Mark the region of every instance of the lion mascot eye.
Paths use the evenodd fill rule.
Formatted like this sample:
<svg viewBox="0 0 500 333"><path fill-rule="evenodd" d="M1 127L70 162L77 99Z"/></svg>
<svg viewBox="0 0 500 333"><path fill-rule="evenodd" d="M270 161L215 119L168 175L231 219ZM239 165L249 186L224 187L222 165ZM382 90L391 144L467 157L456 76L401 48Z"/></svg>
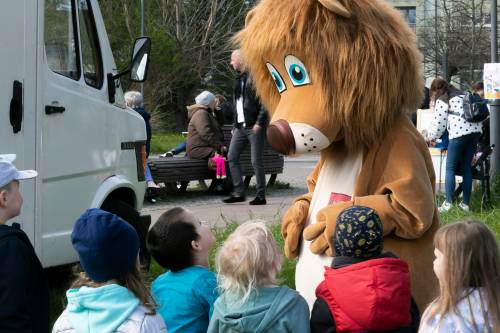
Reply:
<svg viewBox="0 0 500 333"><path fill-rule="evenodd" d="M273 65L269 63L266 63L268 69L275 83L279 93L281 94L282 92L286 90L286 85L283 79L279 73Z"/></svg>
<svg viewBox="0 0 500 333"><path fill-rule="evenodd" d="M290 78L294 86L301 86L306 85L311 83L309 75L305 66L299 59L292 55L288 55L285 59L285 67Z"/></svg>

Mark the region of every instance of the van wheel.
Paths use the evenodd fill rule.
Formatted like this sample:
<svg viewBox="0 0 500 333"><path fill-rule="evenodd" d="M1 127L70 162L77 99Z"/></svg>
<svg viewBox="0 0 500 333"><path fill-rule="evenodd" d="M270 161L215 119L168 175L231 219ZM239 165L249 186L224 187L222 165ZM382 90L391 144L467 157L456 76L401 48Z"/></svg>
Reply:
<svg viewBox="0 0 500 333"><path fill-rule="evenodd" d="M139 256L141 267L144 271L149 271L150 264L151 260L151 256L146 246L146 238L150 223L151 223L150 219L146 222L142 219L139 213L133 207L126 203L120 200L114 199L108 199L102 204L101 209L116 215L124 220L134 227L134 228L138 234L140 242L140 252Z"/></svg>

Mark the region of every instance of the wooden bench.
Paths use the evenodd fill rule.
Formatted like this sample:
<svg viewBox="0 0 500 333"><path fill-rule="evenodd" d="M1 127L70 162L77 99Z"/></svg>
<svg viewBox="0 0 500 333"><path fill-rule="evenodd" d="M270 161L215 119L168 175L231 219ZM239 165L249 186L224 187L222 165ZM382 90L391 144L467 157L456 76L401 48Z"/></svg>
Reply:
<svg viewBox="0 0 500 333"><path fill-rule="evenodd" d="M190 181L197 180L214 179L214 174L209 171L206 160L189 159L189 157L182 157L164 158L154 157L149 159L148 163L153 178L156 183L165 183L167 191L171 193L181 192L185 191ZM271 175L267 185L272 185L275 181L278 174L283 172L284 160L283 156L275 151L266 141L263 156L264 172ZM254 172L251 162L250 144L248 145L242 153L240 157L240 162L242 173L245 178L245 187L249 184ZM229 144L231 139L231 125L225 125L223 129L225 145L229 148ZM226 161L226 167L229 171L229 166Z"/></svg>

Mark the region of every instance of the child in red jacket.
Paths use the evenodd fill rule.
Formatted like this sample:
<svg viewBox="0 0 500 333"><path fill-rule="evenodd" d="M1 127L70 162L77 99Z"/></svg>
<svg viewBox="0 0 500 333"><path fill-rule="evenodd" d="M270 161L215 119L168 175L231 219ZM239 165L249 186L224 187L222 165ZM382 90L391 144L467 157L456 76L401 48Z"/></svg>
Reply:
<svg viewBox="0 0 500 333"><path fill-rule="evenodd" d="M311 317L311 332L316 333L353 332L382 332L403 333L417 332L420 318L417 306L411 297L410 276L407 264L389 252L382 253L383 247L383 234L381 221L377 213L371 208L360 206L352 206L342 211L339 215L332 241L336 254L332 262L331 268L325 267L325 279L318 286L316 290L317 299L313 307Z"/></svg>

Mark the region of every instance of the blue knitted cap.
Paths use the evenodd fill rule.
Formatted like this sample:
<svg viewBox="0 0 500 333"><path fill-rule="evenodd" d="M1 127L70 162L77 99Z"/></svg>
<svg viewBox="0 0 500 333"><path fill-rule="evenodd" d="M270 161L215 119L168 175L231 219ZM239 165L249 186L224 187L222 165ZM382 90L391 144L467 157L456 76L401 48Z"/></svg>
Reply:
<svg viewBox="0 0 500 333"><path fill-rule="evenodd" d="M72 243L79 256L81 264L86 273L93 281L100 282L104 282L113 279L122 277L133 269L137 262L137 258L139 250L139 239L137 233L133 227L118 216L99 209L88 209L79 217L74 226L71 236Z"/></svg>

